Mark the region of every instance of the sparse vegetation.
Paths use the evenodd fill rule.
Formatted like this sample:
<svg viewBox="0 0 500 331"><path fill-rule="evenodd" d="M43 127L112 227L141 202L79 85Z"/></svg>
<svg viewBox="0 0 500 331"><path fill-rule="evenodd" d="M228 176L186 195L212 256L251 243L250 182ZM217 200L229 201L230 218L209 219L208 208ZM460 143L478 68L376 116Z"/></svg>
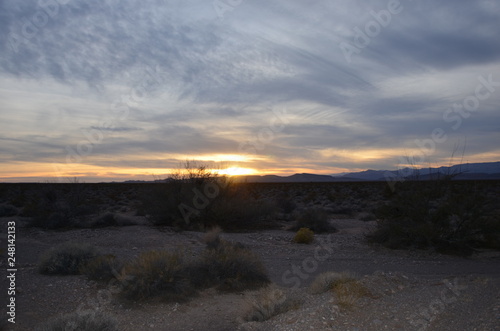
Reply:
<svg viewBox="0 0 500 331"><path fill-rule="evenodd" d="M298 212L295 216L295 224L289 228L291 230L296 231L302 228L308 228L317 233L329 233L337 231L334 226L329 223L329 218L327 213L324 209L320 208L308 208Z"/></svg>
<svg viewBox="0 0 500 331"><path fill-rule="evenodd" d="M275 212L275 205L263 199L259 200L252 197L244 184L234 182L231 178L219 175L208 170L207 166L186 162L184 170L168 178L165 183L159 183L151 190L146 190L143 194L143 205L144 213L148 215L155 225L162 225L173 226L180 229L186 229L203 230L218 225L226 231L243 231L251 229L262 228L265 224L264 220Z"/></svg>
<svg viewBox="0 0 500 331"><path fill-rule="evenodd" d="M87 275L88 278L92 280L108 281L118 276L120 273L122 266L122 264L118 261L114 255L108 254L94 257L86 263L80 268L80 273Z"/></svg>
<svg viewBox="0 0 500 331"><path fill-rule="evenodd" d="M186 272L186 263L184 254L179 252L158 251L155 250L142 253L135 259L125 264L119 277L119 280L122 285L121 295L127 299L132 300L144 300L156 298L165 301L176 301L185 300L195 294L196 292L191 283Z"/></svg>
<svg viewBox="0 0 500 331"><path fill-rule="evenodd" d="M118 331L117 323L115 319L111 317L106 313L94 311L79 311L72 313L63 315L54 318L34 330L39 331L70 331L68 330L77 331Z"/></svg>
<svg viewBox="0 0 500 331"><path fill-rule="evenodd" d="M469 255L477 248L485 247L494 248L500 248L500 223L494 213L499 199L486 196L484 189L478 184L463 182L459 183L448 180L435 180L431 181L417 181L398 183L394 192L388 202L379 207L376 212L379 221L377 230L367 237L369 241L382 244L393 249L415 248L420 249L433 248L439 252L451 254Z"/></svg>
<svg viewBox="0 0 500 331"><path fill-rule="evenodd" d="M309 244L313 242L314 240L314 232L308 228L300 228L292 240L296 243L305 244Z"/></svg>
<svg viewBox="0 0 500 331"><path fill-rule="evenodd" d="M18 211L16 207L12 205L8 204L0 204L0 217L9 217L14 216L18 214Z"/></svg>
<svg viewBox="0 0 500 331"><path fill-rule="evenodd" d="M251 289L256 289L268 284L270 282L264 266L258 257L249 249L240 244L234 244L223 240L215 236L211 241L207 242L207 249L202 253L201 258L197 260L189 267L191 280L197 288L205 288L215 286L218 290L225 291L239 291Z"/></svg>
<svg viewBox="0 0 500 331"><path fill-rule="evenodd" d="M267 320L277 315L284 313L293 309L298 309L303 301L298 298L295 298L288 295L282 290L272 286L269 286L259 291L255 299L250 304L243 316L243 320L249 322L253 321L262 322Z"/></svg>
<svg viewBox="0 0 500 331"><path fill-rule="evenodd" d="M81 270L85 264L98 255L97 249L93 246L87 244L68 242L63 244L53 247L42 254L38 267L39 272L43 274L58 274L65 275L80 274Z"/></svg>
<svg viewBox="0 0 500 331"><path fill-rule="evenodd" d="M364 285L360 283L355 275L349 272L343 272L339 273L335 272L326 272L317 276L310 286L309 291L313 294L319 294L331 291L335 294L337 303L344 308L350 308L354 307L359 299L364 296L368 296L370 294L368 289Z"/></svg>

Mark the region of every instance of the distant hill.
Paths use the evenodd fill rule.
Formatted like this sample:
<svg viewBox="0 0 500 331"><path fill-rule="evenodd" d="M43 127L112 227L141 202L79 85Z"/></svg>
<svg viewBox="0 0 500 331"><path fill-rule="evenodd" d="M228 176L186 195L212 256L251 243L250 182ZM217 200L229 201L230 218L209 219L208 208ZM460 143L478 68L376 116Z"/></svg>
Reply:
<svg viewBox="0 0 500 331"><path fill-rule="evenodd" d="M296 174L289 176L280 176L272 175L258 176L254 175L250 176L244 176L240 177L242 181L251 182L264 182L273 183L296 182L331 182L346 181L348 178L338 178L328 175L321 175L313 174L304 173L300 174ZM359 181L359 179L354 178L350 178L350 181Z"/></svg>
<svg viewBox="0 0 500 331"><path fill-rule="evenodd" d="M398 177L413 178L423 180L442 178L451 175L457 180L478 179L500 179L500 162L491 162L487 163L472 163L456 165L449 167L428 168L416 169L407 168L398 170L369 170L358 172L329 175L321 175L304 173L287 176L266 175L264 176L243 176L239 178L243 181L252 182L264 182L273 183L296 182L341 182L364 181L384 181L389 177Z"/></svg>
<svg viewBox="0 0 500 331"><path fill-rule="evenodd" d="M500 179L500 162L490 162L488 163L471 163L458 165L454 165L449 167L427 168L418 169L406 168L398 170L368 170L360 172L350 173L339 175L332 175L337 178L354 178L363 180L376 181L385 180L389 176L393 176L423 179L421 180L441 178L450 175L454 176L454 179Z"/></svg>

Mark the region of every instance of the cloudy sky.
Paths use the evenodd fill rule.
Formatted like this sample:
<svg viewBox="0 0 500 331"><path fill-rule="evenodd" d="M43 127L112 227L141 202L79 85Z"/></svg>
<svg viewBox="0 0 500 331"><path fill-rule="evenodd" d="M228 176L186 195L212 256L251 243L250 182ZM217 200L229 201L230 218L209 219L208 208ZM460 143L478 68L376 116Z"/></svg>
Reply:
<svg viewBox="0 0 500 331"><path fill-rule="evenodd" d="M500 160L500 2L495 0L358 0L354 1L282 0L126 0L0 0L0 181L44 181L77 176L86 181L160 178L186 160L195 160L232 173L289 174L305 172L327 174L370 169L396 169L408 163L423 167L445 165L460 162L487 162Z"/></svg>

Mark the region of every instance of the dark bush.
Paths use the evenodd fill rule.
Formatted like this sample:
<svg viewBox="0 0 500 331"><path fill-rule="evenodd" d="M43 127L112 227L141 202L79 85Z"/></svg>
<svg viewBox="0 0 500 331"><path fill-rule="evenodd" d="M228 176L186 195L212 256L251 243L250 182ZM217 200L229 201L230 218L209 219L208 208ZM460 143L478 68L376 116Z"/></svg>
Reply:
<svg viewBox="0 0 500 331"><path fill-rule="evenodd" d="M293 225L288 229L293 231L297 231L302 228L307 228L311 229L315 233L327 233L336 232L337 230L334 226L330 224L328 215L324 209L320 208L308 208L296 213L294 225Z"/></svg>
<svg viewBox="0 0 500 331"><path fill-rule="evenodd" d="M186 272L186 266L185 257L179 252L155 251L149 251L143 253L133 261L125 264L119 277L119 280L122 285L122 289L121 293L124 298L131 300L146 300L156 298L166 301L176 301L185 300L196 293L192 285Z"/></svg>
<svg viewBox="0 0 500 331"><path fill-rule="evenodd" d="M218 290L225 291L240 291L250 289L256 289L268 284L270 282L264 266L258 257L249 249L240 244L234 244L220 239L210 240L210 244L202 254L201 258L192 263L188 268L191 280L194 286L198 288L205 288L215 286Z"/></svg>
<svg viewBox="0 0 500 331"><path fill-rule="evenodd" d="M98 255L96 248L92 245L70 242L69 242L53 247L42 254L38 267L41 274L59 274L63 275L80 274L81 270L87 262L94 258Z"/></svg>
<svg viewBox="0 0 500 331"><path fill-rule="evenodd" d="M153 189L149 188L143 192L142 205L139 212L146 214L155 225L173 226L180 229L204 230L214 226L219 226L228 231L242 231L260 228L269 224L266 220L275 213L275 207L273 203L252 197L244 183L237 183L227 177L219 176L208 171L203 166L198 169L190 169L190 175L173 177L165 183L159 183Z"/></svg>
<svg viewBox="0 0 500 331"><path fill-rule="evenodd" d="M433 181L398 183L395 191L388 201L379 207L376 211L376 215L379 219L376 231L368 236L369 241L382 244L390 248L397 249L415 248L420 249L432 248L442 253L464 255L470 255L476 248L485 247L495 248L499 246L500 230L500 224L493 219L495 218L491 213L495 202L486 198L482 187L472 182L455 182L448 180L437 180Z"/></svg>
<svg viewBox="0 0 500 331"><path fill-rule="evenodd" d="M108 254L94 257L86 263L80 268L80 273L87 275L88 278L92 280L108 281L114 278L119 276L122 268L122 264L118 261L114 255Z"/></svg>
<svg viewBox="0 0 500 331"><path fill-rule="evenodd" d="M18 213L18 211L16 207L9 204L0 204L0 217L7 217L16 216Z"/></svg>

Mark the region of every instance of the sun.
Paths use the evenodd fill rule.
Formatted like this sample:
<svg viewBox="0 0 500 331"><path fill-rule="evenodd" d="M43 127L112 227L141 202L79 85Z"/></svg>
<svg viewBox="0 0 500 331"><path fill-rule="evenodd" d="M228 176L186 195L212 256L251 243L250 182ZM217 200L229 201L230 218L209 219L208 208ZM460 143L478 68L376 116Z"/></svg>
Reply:
<svg viewBox="0 0 500 331"><path fill-rule="evenodd" d="M248 168L234 167L230 167L228 168L219 170L218 173L221 175L235 176L250 175L255 174L258 172L254 169Z"/></svg>

